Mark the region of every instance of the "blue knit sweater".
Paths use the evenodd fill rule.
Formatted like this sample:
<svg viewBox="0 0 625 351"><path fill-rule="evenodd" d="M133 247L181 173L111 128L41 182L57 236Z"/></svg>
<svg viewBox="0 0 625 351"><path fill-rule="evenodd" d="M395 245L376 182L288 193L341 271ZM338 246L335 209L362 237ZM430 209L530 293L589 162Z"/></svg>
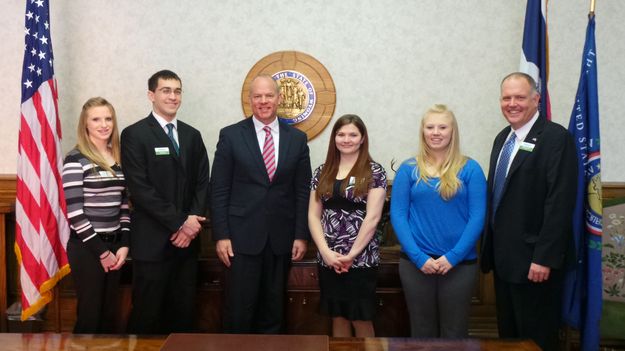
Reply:
<svg viewBox="0 0 625 351"><path fill-rule="evenodd" d="M485 219L486 203L486 182L482 169L476 161L469 159L459 173L461 187L453 198L447 201L440 196L436 189L439 182L439 178L431 178L428 183L421 181L417 184L418 174L417 161L413 158L404 162L400 167L393 182L391 201L391 221L403 251L420 269L431 256L445 256L450 264L454 266L463 261L477 258L476 243L482 231Z"/></svg>

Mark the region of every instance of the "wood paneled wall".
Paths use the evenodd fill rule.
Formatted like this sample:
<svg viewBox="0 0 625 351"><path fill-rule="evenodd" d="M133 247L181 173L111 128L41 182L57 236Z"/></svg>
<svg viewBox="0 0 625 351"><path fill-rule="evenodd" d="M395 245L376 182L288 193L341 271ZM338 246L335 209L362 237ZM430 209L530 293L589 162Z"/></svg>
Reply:
<svg viewBox="0 0 625 351"><path fill-rule="evenodd" d="M316 266L314 262L314 247L307 254L308 260L295 264L290 276L288 299L287 303L289 332L305 334L325 333L329 332L329 319L316 313L316 302L318 298L318 288L316 284ZM0 242L0 266L7 269L3 272L0 267L0 306L2 332L7 330L5 310L7 305L19 300L19 287L17 273L17 264L13 250L15 227L14 211L16 188L16 175L0 175L0 206L3 218ZM396 267L398 246L391 243L382 249L384 261L380 271L378 295L379 312L376 328L381 336L405 336L408 332L408 321ZM203 246L200 263L198 287L198 324L202 332L219 332L225 277L222 267L215 257L209 230L202 232ZM53 332L67 332L72 330L75 317L76 302L72 279L68 275L55 289L54 301L48 305L43 315L44 321L39 323L42 330ZM471 334L475 336L496 336L495 303L492 275L480 275L479 283L474 294L472 305ZM131 263L123 270L119 304L116 308L120 311L117 325L120 333L124 332L128 313L130 308L131 276ZM625 196L625 183L604 183L603 188L604 201Z"/></svg>

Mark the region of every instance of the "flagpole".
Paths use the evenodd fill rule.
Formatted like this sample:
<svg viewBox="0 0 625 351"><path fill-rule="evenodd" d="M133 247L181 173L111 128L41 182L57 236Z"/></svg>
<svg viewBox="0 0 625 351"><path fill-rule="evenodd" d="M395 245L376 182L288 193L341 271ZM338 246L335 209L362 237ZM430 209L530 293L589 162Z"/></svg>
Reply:
<svg viewBox="0 0 625 351"><path fill-rule="evenodd" d="M595 11L595 0L591 0L590 7L589 17L594 17Z"/></svg>

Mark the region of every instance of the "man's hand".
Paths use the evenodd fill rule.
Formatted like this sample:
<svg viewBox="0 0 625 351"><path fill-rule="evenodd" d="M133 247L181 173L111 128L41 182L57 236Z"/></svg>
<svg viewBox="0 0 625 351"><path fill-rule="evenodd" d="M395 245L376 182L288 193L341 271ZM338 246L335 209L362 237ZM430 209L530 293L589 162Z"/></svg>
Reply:
<svg viewBox="0 0 625 351"><path fill-rule="evenodd" d="M307 241L305 240L299 239L295 239L293 243L292 252L292 261L297 261L301 260L306 252L307 246Z"/></svg>
<svg viewBox="0 0 625 351"><path fill-rule="evenodd" d="M202 228L201 223L207 219L204 217L193 215L189 215L187 219L179 229L179 230L170 237L170 241L171 241L173 245L179 248L185 248L189 246L192 240L196 238L199 232Z"/></svg>
<svg viewBox="0 0 625 351"><path fill-rule="evenodd" d="M231 264L230 258L235 256L232 249L231 239L223 239L217 241L216 246L216 252L218 257L225 266L229 268Z"/></svg>
<svg viewBox="0 0 625 351"><path fill-rule="evenodd" d="M204 217L193 215L189 215L187 219L179 229L179 233L180 231L192 239L194 239L202 228L201 223L207 219Z"/></svg>
<svg viewBox="0 0 625 351"><path fill-rule="evenodd" d="M195 236L190 236L186 234L180 229L179 231L175 233L170 237L170 241L171 241L173 245L179 248L184 248L188 247Z"/></svg>
<svg viewBox="0 0 625 351"><path fill-rule="evenodd" d="M531 263L528 275L528 279L533 282L538 283L540 283L548 280L549 279L550 271L550 267L540 265L535 263Z"/></svg>

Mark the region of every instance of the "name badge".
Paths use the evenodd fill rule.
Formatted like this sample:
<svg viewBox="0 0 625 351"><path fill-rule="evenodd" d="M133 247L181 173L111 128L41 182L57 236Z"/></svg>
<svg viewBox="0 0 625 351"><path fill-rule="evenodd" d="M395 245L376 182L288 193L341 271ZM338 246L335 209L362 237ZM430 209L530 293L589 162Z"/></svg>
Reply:
<svg viewBox="0 0 625 351"><path fill-rule="evenodd" d="M530 143L526 142L522 142L520 145L519 150L527 151L528 152L532 152L535 146L535 144Z"/></svg>
<svg viewBox="0 0 625 351"><path fill-rule="evenodd" d="M154 149L155 155L159 156L164 155L168 155L170 154L169 147L155 147Z"/></svg>
<svg viewBox="0 0 625 351"><path fill-rule="evenodd" d="M110 177L113 175L108 171L99 171L100 178L101 177Z"/></svg>
<svg viewBox="0 0 625 351"><path fill-rule="evenodd" d="M355 187L356 179L354 176L350 176L348 183L348 185L345 190L347 192L351 190L351 189Z"/></svg>

